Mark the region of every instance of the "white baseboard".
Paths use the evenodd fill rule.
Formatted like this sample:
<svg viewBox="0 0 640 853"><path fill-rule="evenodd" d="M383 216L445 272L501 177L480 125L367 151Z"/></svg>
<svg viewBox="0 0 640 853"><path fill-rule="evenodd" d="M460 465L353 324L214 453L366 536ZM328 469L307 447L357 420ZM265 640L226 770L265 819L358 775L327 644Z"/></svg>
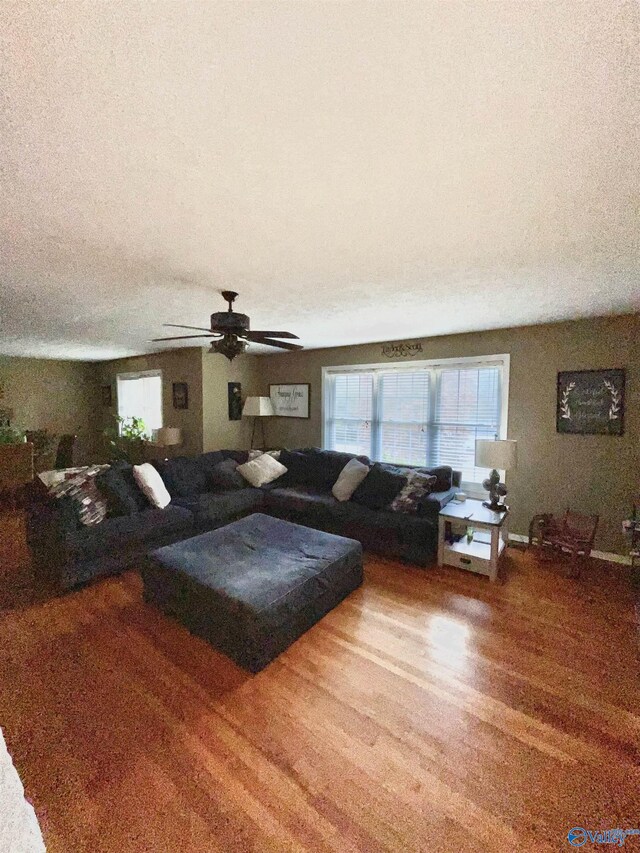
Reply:
<svg viewBox="0 0 640 853"><path fill-rule="evenodd" d="M591 555L593 558L619 564L630 566L631 564L631 559L627 556L611 552L607 552L592 550ZM511 541L521 543L528 543L528 536L519 534L509 533L509 540Z"/></svg>

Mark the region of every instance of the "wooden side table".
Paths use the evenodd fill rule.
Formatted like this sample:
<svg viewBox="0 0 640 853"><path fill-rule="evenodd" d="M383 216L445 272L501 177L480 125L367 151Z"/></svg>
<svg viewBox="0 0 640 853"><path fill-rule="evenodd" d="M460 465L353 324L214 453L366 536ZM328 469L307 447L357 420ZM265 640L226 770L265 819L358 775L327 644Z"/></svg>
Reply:
<svg viewBox="0 0 640 853"><path fill-rule="evenodd" d="M450 502L439 512L438 557L438 566L449 565L488 576L493 583L497 580L500 560L506 549L508 541L508 530L509 510L500 513L487 509L480 500L468 499L462 503ZM464 534L458 541L448 541L448 530ZM469 543L465 534L468 527L473 528L473 538Z"/></svg>

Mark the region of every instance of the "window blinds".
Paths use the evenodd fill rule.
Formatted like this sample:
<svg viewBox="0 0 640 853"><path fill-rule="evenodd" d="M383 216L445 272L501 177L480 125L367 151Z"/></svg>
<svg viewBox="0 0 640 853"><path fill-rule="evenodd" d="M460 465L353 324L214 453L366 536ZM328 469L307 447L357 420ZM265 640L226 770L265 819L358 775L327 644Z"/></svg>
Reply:
<svg viewBox="0 0 640 853"><path fill-rule="evenodd" d="M160 373L132 376L117 376L117 387L118 413L121 418L129 419L133 417L142 418L146 428L148 437L151 438L154 430L158 429L163 426L162 409L162 378Z"/></svg>
<svg viewBox="0 0 640 853"><path fill-rule="evenodd" d="M331 449L367 455L378 461L419 466L450 465L463 473L463 482L480 483L488 471L475 467L475 438L492 438L502 434L502 384L503 365L496 356L496 364L487 364L487 359L456 364L387 369L383 368L328 370L325 375L325 446Z"/></svg>

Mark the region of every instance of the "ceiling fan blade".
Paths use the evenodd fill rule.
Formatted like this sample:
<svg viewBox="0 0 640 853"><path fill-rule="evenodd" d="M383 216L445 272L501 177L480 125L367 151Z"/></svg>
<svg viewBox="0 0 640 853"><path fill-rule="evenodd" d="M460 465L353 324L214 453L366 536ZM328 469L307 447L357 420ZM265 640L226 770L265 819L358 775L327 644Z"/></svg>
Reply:
<svg viewBox="0 0 640 853"><path fill-rule="evenodd" d="M179 340L200 338L211 337L218 337L210 333L208 334L192 335L184 336L170 337L155 339L150 339L149 343L150 342L158 342Z"/></svg>
<svg viewBox="0 0 640 853"><path fill-rule="evenodd" d="M289 332L281 331L274 331L252 330L246 334L248 335L253 335L261 337L278 338L295 339L299 339L298 336Z"/></svg>
<svg viewBox="0 0 640 853"><path fill-rule="evenodd" d="M167 327L186 329L191 329L211 333L211 328L198 327L187 325L164 323L163 325Z"/></svg>
<svg viewBox="0 0 640 853"><path fill-rule="evenodd" d="M293 344L280 341L273 340L268 338L259 338L254 341L259 344L263 344L271 346L288 350L297 350L304 349L302 345Z"/></svg>

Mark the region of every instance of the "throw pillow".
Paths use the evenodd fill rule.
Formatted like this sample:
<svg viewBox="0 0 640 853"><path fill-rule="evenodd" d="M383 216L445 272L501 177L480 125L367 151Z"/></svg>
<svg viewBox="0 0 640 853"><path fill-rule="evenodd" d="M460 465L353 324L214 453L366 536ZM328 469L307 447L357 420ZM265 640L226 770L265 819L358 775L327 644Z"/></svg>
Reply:
<svg viewBox="0 0 640 853"><path fill-rule="evenodd" d="M107 514L107 503L96 486L95 477L108 466L93 466L78 472L69 473L66 478L53 484L48 492L56 498L70 498L75 512L80 523L85 526L94 526L102 522Z"/></svg>
<svg viewBox="0 0 640 853"><path fill-rule="evenodd" d="M280 477L287 472L287 468L277 460L265 453L259 457L238 467L237 471L254 487L259 487L272 482Z"/></svg>
<svg viewBox="0 0 640 853"><path fill-rule="evenodd" d="M436 476L436 483L432 491L436 492L449 490L452 486L452 468L449 466L438 466L431 468L425 468L421 467L417 469L419 473Z"/></svg>
<svg viewBox="0 0 640 853"><path fill-rule="evenodd" d="M351 459L343 468L332 488L332 495L339 501L346 501L350 499L356 489L367 476L369 472L369 467L355 459Z"/></svg>
<svg viewBox="0 0 640 853"><path fill-rule="evenodd" d="M145 463L133 467L133 474L137 484L152 505L158 508L163 509L167 507L171 501L171 497L159 473L155 467L149 463Z"/></svg>
<svg viewBox="0 0 640 853"><path fill-rule="evenodd" d="M246 488L246 482L238 472L238 462L233 459L229 458L217 464L211 471L208 478L210 487L215 491L228 491Z"/></svg>
<svg viewBox="0 0 640 853"><path fill-rule="evenodd" d="M411 471L408 476L406 484L392 502L390 506L391 511L407 513L408 514L417 514L421 500L429 494L435 487L437 480L437 476L424 474L416 471Z"/></svg>
<svg viewBox="0 0 640 853"><path fill-rule="evenodd" d="M113 517L125 516L134 514L149 507L149 502L137 485L133 475L133 468L128 462L117 462L107 467L96 476L96 486L106 500L108 516Z"/></svg>
<svg viewBox="0 0 640 853"><path fill-rule="evenodd" d="M380 510L388 507L406 484L407 471L400 468L382 463L374 463L367 476L358 487L352 497L353 501L374 510Z"/></svg>

